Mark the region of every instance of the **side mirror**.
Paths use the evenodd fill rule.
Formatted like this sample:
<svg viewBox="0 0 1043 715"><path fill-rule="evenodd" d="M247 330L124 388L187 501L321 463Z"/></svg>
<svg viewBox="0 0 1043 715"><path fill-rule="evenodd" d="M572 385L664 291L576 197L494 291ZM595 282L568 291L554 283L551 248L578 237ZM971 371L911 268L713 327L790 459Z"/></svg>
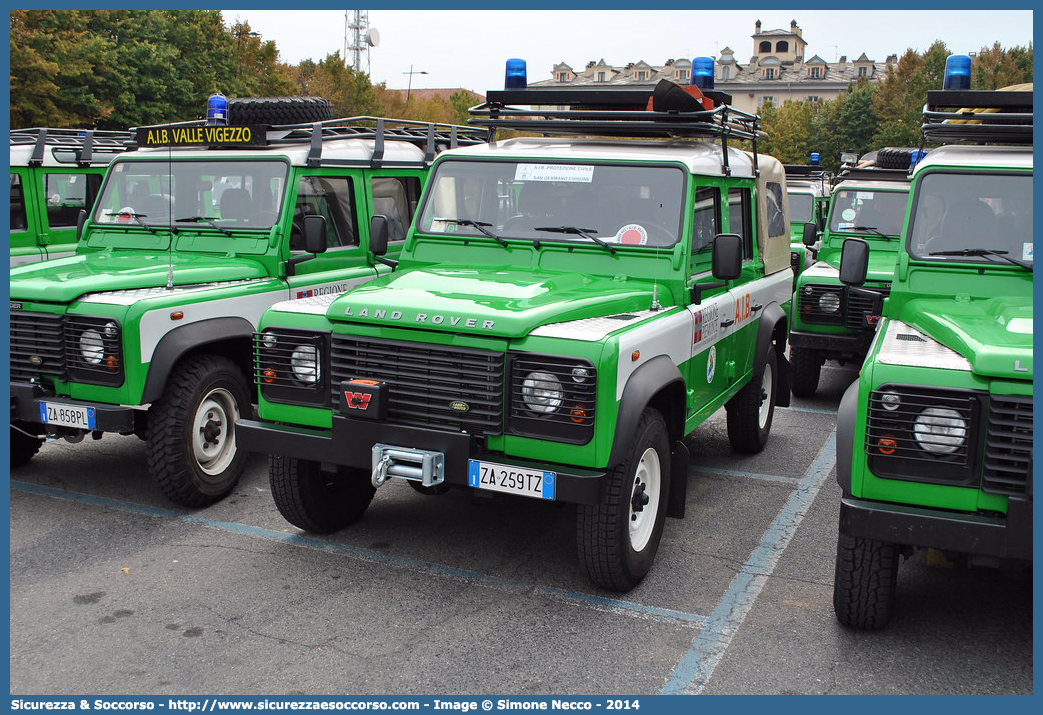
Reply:
<svg viewBox="0 0 1043 715"><path fill-rule="evenodd" d="M87 219L87 210L81 209L78 213L77 219L76 230L76 237L77 243L81 239L83 231L84 226Z"/></svg>
<svg viewBox="0 0 1043 715"><path fill-rule="evenodd" d="M712 253L712 274L716 279L726 281L740 277L743 251L743 238L737 234L718 234L714 239Z"/></svg>
<svg viewBox="0 0 1043 715"><path fill-rule="evenodd" d="M389 222L386 216L378 214L372 217L371 222L369 240L369 250L376 256L381 256L387 253L389 234Z"/></svg>
<svg viewBox="0 0 1043 715"><path fill-rule="evenodd" d="M819 230L817 224L811 222L803 223L802 243L806 246L811 247L817 242L819 235Z"/></svg>
<svg viewBox="0 0 1043 715"><path fill-rule="evenodd" d="M859 239L847 239L843 242L839 274L839 280L844 284L850 287L860 286L865 282L868 268L869 247L866 241Z"/></svg>
<svg viewBox="0 0 1043 715"><path fill-rule="evenodd" d="M303 227L304 249L309 253L316 254L323 253L327 250L326 237L326 221L324 216L320 215L308 215L303 217Z"/></svg>

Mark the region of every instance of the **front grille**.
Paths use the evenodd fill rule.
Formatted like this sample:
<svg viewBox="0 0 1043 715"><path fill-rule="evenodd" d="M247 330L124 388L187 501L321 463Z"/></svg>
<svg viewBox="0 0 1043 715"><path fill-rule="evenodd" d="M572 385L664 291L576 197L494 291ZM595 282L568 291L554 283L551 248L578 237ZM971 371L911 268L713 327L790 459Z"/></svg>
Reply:
<svg viewBox="0 0 1043 715"><path fill-rule="evenodd" d="M801 319L807 322L830 324L838 325L843 323L844 309L844 290L839 286L829 286L814 284L805 284L799 288L798 301ZM823 310L823 296L835 296L836 310L832 311ZM834 299L827 298L826 305Z"/></svg>
<svg viewBox="0 0 1043 715"><path fill-rule="evenodd" d="M873 313L872 309L874 301L872 297L858 292L849 292L846 307L845 320L847 327L854 329L862 329L867 327L873 327L875 330L875 325L869 326L865 325L865 315ZM889 295L890 289L875 289L866 289L880 294L885 298Z"/></svg>
<svg viewBox="0 0 1043 715"><path fill-rule="evenodd" d="M10 377L13 382L27 382L34 378L49 376L61 380L65 378L66 368L64 348L64 315L35 312L14 311L10 312Z"/></svg>
<svg viewBox="0 0 1043 715"><path fill-rule="evenodd" d="M501 435L503 428L504 354L499 352L445 346L333 335L331 351L331 398L334 411L340 411L341 396L339 388L342 381L359 378L383 381L388 384L388 422L467 431L479 435Z"/></svg>
<svg viewBox="0 0 1043 715"><path fill-rule="evenodd" d="M1033 424L1032 397L993 396L989 405L982 488L988 492L1011 495L1025 494L1031 477Z"/></svg>

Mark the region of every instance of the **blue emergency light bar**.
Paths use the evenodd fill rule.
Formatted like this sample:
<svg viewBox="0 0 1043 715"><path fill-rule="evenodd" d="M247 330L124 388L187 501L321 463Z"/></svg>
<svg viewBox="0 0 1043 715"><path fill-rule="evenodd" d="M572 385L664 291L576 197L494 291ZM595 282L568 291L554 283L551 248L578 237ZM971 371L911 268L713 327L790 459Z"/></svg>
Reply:
<svg viewBox="0 0 1043 715"><path fill-rule="evenodd" d="M526 63L524 59L515 58L507 59L506 66L505 83L504 87L508 90L513 89L527 89L527 78Z"/></svg>
<svg viewBox="0 0 1043 715"><path fill-rule="evenodd" d="M966 55L950 55L946 60L943 85L943 89L948 90L969 90L971 82L971 58Z"/></svg>
<svg viewBox="0 0 1043 715"><path fill-rule="evenodd" d="M209 97L207 105L206 124L209 126L227 126L228 122L227 107L227 100L225 96L218 92Z"/></svg>
<svg viewBox="0 0 1043 715"><path fill-rule="evenodd" d="M710 57L697 57L692 60L692 72L690 84L695 86L702 90L710 90L714 89L714 60Z"/></svg>

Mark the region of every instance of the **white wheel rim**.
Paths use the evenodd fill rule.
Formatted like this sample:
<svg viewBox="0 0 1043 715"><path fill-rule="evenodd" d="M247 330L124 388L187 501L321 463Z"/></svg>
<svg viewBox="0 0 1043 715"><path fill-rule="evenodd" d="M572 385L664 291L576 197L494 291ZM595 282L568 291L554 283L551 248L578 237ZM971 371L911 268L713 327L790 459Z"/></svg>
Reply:
<svg viewBox="0 0 1043 715"><path fill-rule="evenodd" d="M761 390L762 390L758 416L758 425L761 430L766 428L771 410L772 402L771 396L773 393L773 372L770 363L766 363L763 372Z"/></svg>
<svg viewBox="0 0 1043 715"><path fill-rule="evenodd" d="M654 448L648 448L641 456L635 470L630 501L629 530L630 543L635 552L639 552L646 547L652 535L657 517L662 480L661 466L658 454Z"/></svg>
<svg viewBox="0 0 1043 715"><path fill-rule="evenodd" d="M240 417L235 399L228 390L217 388L208 393L197 408L192 425L192 444L194 457L199 468L205 473L212 476L222 473L234 459L236 452L234 433L235 421Z"/></svg>

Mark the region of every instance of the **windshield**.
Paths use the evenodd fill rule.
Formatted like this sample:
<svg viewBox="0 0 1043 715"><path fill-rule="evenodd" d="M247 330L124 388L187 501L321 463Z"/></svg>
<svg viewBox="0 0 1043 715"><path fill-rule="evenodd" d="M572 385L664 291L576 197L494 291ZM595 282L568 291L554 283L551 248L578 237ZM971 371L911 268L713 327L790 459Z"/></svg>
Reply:
<svg viewBox="0 0 1043 715"><path fill-rule="evenodd" d="M923 176L919 181L910 228L909 251L914 256L931 260L1000 264L1008 263L998 256L1033 263L1032 213L1032 175L970 174L932 172ZM983 255L936 255L941 252L964 252L968 250L980 251Z"/></svg>
<svg viewBox="0 0 1043 715"><path fill-rule="evenodd" d="M830 231L836 233L853 233L896 237L900 235L904 218L908 196L905 192L852 189L836 191L833 196L830 223Z"/></svg>
<svg viewBox="0 0 1043 715"><path fill-rule="evenodd" d="M808 194L788 192L788 197L791 223L801 223L814 222L815 220L813 209L814 199L812 195Z"/></svg>
<svg viewBox="0 0 1043 715"><path fill-rule="evenodd" d="M493 235L502 239L587 243L595 242L591 236L607 244L666 247L676 244L680 231L686 175L679 168L626 165L469 161L452 160L441 163L435 172L417 230L422 233L472 236Z"/></svg>
<svg viewBox="0 0 1043 715"><path fill-rule="evenodd" d="M94 223L160 227L176 223L192 224L198 228L208 227L208 221L223 229L234 228L268 229L277 221L285 190L288 165L280 161L210 160L118 161L113 164L100 197L96 204L93 219Z"/></svg>

